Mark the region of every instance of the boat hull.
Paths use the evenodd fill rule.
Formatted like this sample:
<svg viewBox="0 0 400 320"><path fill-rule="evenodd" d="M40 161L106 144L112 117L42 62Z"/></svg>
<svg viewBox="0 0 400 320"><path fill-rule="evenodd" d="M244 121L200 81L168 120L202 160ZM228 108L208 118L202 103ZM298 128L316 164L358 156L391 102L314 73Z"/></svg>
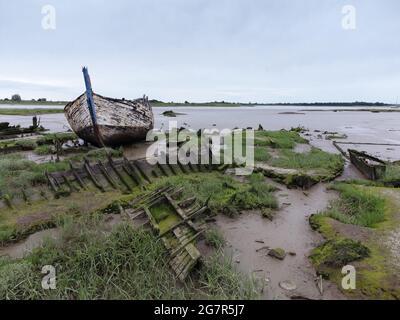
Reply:
<svg viewBox="0 0 400 320"><path fill-rule="evenodd" d="M384 176L386 170L386 166L385 162L375 157L369 155L365 153L356 151L357 150L348 149L349 154L351 163L367 178L371 180L377 180Z"/></svg>
<svg viewBox="0 0 400 320"><path fill-rule="evenodd" d="M154 128L154 119L151 107L145 98L132 101L115 99L104 97L93 93L96 115L96 121L100 139L95 133L85 94L82 95L67 105L64 110L67 119L72 129L81 139L99 147L103 144L106 146L116 146L136 142L145 139L148 131Z"/></svg>

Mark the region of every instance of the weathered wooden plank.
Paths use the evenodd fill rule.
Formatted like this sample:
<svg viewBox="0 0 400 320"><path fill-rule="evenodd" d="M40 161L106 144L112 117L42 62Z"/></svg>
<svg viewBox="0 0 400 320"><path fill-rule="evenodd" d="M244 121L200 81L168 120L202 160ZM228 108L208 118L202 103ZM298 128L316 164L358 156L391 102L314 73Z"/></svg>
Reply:
<svg viewBox="0 0 400 320"><path fill-rule="evenodd" d="M130 178L131 176L131 178L137 186L141 186L140 180L137 179L136 176L133 171L130 170L129 166L125 163L121 166L123 170Z"/></svg>
<svg viewBox="0 0 400 320"><path fill-rule="evenodd" d="M102 162L103 161L99 160L98 163L99 168L102 173L111 186L115 189L119 189L118 188L116 181L115 182L112 176L111 176L106 167Z"/></svg>
<svg viewBox="0 0 400 320"><path fill-rule="evenodd" d="M187 174L188 172L185 167L181 164L179 160L177 162L180 169L184 174Z"/></svg>
<svg viewBox="0 0 400 320"><path fill-rule="evenodd" d="M103 193L105 190L103 186L96 178L92 171L90 163L88 159L86 158L84 158L84 168L86 171L89 177L96 187L102 191Z"/></svg>
<svg viewBox="0 0 400 320"><path fill-rule="evenodd" d="M58 192L58 189L56 185L50 175L47 171L45 171L45 175L51 187L51 188L55 193Z"/></svg>
<svg viewBox="0 0 400 320"><path fill-rule="evenodd" d="M190 265L192 261L192 259L190 255L188 254L182 262L178 267L177 277L182 281L184 281L188 275L183 273L184 270L187 269L187 265Z"/></svg>
<svg viewBox="0 0 400 320"><path fill-rule="evenodd" d="M143 208L143 209L150 221L152 226L155 231L159 232L158 224L156 222L149 209L150 208L144 207Z"/></svg>
<svg viewBox="0 0 400 320"><path fill-rule="evenodd" d="M62 176L65 182L70 190L70 192L79 191L79 189L77 187L73 186L71 182L70 182L65 174L62 175Z"/></svg>
<svg viewBox="0 0 400 320"><path fill-rule="evenodd" d="M204 231L204 230L198 232L197 233L188 239L184 242L171 253L171 257L173 257L178 254L179 254L181 250L182 250L189 244L199 237Z"/></svg>
<svg viewBox="0 0 400 320"><path fill-rule="evenodd" d="M157 166L160 170L162 174L166 177L167 177L169 176L167 172L161 164L157 162Z"/></svg>
<svg viewBox="0 0 400 320"><path fill-rule="evenodd" d="M164 194L164 195L168 201L173 207L174 209L182 219L186 219L187 217L185 213L177 204L171 197L169 194L165 193Z"/></svg>
<svg viewBox="0 0 400 320"><path fill-rule="evenodd" d="M73 174L75 178L78 182L81 187L81 188L86 189L86 187L84 183L76 169L73 165L71 161L69 159L70 170L71 168L72 174Z"/></svg>
<svg viewBox="0 0 400 320"><path fill-rule="evenodd" d="M143 183L142 179L138 173L135 169L130 161L124 157L124 162L129 169L130 170L130 174L133 179L138 186L142 186L143 184Z"/></svg>
<svg viewBox="0 0 400 320"><path fill-rule="evenodd" d="M181 272L178 276L178 277L181 281L185 281L185 280L194 266L196 265L200 257L200 252L198 256L196 259L192 258L184 267Z"/></svg>
<svg viewBox="0 0 400 320"><path fill-rule="evenodd" d="M189 254L185 251L180 255L175 256L174 258L169 261L169 264L177 276L180 272L182 263L186 260L190 259L190 258Z"/></svg>
<svg viewBox="0 0 400 320"><path fill-rule="evenodd" d="M151 179L146 173L140 166L137 160L133 161L133 167L137 169L141 176L143 176L143 177L148 183L152 183L152 180Z"/></svg>
<svg viewBox="0 0 400 320"><path fill-rule="evenodd" d="M177 175L177 173L175 169L173 167L168 161L167 164L167 165L170 170L173 174L173 175Z"/></svg>
<svg viewBox="0 0 400 320"><path fill-rule="evenodd" d="M193 166L191 162L190 163L189 161L188 166L192 172L198 172L198 170Z"/></svg>
<svg viewBox="0 0 400 320"><path fill-rule="evenodd" d="M182 220L171 226L166 230L159 235L159 237L161 237L170 232L181 225L188 222L188 220L193 219L194 216L204 212L209 207L203 207L203 208L197 211L190 216L183 220ZM197 227L196 229L198 229Z"/></svg>
<svg viewBox="0 0 400 320"><path fill-rule="evenodd" d="M113 157L108 157L108 161L111 167L118 177L119 179L123 184L129 191L132 191L132 188L125 179L122 175L118 170L112 158Z"/></svg>

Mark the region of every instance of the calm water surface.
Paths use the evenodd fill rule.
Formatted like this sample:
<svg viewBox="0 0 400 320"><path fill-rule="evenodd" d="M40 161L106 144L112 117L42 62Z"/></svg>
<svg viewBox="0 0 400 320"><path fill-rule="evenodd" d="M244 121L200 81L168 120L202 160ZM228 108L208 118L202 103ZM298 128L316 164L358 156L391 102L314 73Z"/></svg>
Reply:
<svg viewBox="0 0 400 320"><path fill-rule="evenodd" d="M341 107L323 107L324 111L311 111L322 107L287 106L278 107L264 106L255 107L159 107L153 108L155 119L155 127L160 128L168 128L169 121L176 121L179 126L195 129L216 127L220 129L237 127L242 128L252 127L256 129L260 123L266 129L277 130L300 126L310 129L315 144L327 145L315 138L318 134L313 130L330 131L343 133L348 136L347 141L360 142L391 143L400 144L400 112L384 112L376 113L365 111L356 111L357 108ZM70 128L63 114L40 115L41 124L52 131L65 131ZM33 120L28 116L0 116L0 122L8 121L12 124L19 124L23 126L29 126ZM382 147L383 153L388 154L391 159L396 158L400 159L400 148ZM175 118L165 117L161 114L167 110L173 110L182 114ZM33 107L54 108L54 106L36 106L21 106L21 108ZM333 109L342 109L347 111L334 112ZM292 112L295 114L281 114L286 112ZM10 106L2 105L1 108Z"/></svg>

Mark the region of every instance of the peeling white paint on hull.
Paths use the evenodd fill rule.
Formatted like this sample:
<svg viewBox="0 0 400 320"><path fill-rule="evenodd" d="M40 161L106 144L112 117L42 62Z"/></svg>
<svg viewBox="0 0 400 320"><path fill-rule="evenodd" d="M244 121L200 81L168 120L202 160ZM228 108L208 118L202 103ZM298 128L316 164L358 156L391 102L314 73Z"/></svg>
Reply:
<svg viewBox="0 0 400 320"><path fill-rule="evenodd" d="M153 128L154 124L154 119L152 109L148 102L147 98L139 99L133 101L108 98L93 93L97 123L101 138L106 146L115 146L145 139L147 132ZM74 132L82 139L94 145L99 146L98 140L94 133L93 126L86 98L86 94L83 94L75 100L66 105L64 112L69 123Z"/></svg>

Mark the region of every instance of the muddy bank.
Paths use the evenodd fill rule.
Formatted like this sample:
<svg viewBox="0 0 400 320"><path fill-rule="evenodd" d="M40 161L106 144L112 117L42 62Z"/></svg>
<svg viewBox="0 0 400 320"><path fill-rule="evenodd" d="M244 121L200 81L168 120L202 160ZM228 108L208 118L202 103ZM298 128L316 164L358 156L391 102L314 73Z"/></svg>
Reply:
<svg viewBox="0 0 400 320"><path fill-rule="evenodd" d="M0 248L0 256L7 256L13 259L18 259L22 258L26 256L30 253L36 248L41 247L47 239L55 240L59 239L62 231L58 228L53 228L49 229L43 230L30 235L25 239L17 243L12 244L8 246Z"/></svg>
<svg viewBox="0 0 400 320"><path fill-rule="evenodd" d="M232 219L222 215L218 216L216 223L223 233L228 243L226 251L233 256L233 262L237 264L239 270L247 274L253 274L265 281L264 299L289 299L293 296L301 296L313 299L340 299L344 298L335 285L325 282L322 296L315 282L316 273L307 257L313 248L323 241L322 237L317 233L312 231L308 222L308 216L317 211L325 209L329 201L337 195L333 192L327 192L325 184L319 184L311 189L306 193L300 190L287 189L286 187L279 185L280 190L277 194L281 208L275 217L273 221L263 218L259 212L249 212ZM295 253L295 255L288 254L285 259L281 261L267 255L268 250L258 250L263 247L282 248L287 252ZM288 280L292 281L298 289L291 291L284 290L279 286L280 282Z"/></svg>
<svg viewBox="0 0 400 320"><path fill-rule="evenodd" d="M31 253L34 249L42 247L44 243L48 240L57 241L61 239L62 233L62 228L50 228L48 229L42 230L34 233L28 236L27 238L15 243L10 244L0 248L0 257L6 256L12 259L20 259L25 257ZM111 232L113 227L123 222L123 218L121 215L113 214L109 214L104 217L104 226L107 228L103 231Z"/></svg>

